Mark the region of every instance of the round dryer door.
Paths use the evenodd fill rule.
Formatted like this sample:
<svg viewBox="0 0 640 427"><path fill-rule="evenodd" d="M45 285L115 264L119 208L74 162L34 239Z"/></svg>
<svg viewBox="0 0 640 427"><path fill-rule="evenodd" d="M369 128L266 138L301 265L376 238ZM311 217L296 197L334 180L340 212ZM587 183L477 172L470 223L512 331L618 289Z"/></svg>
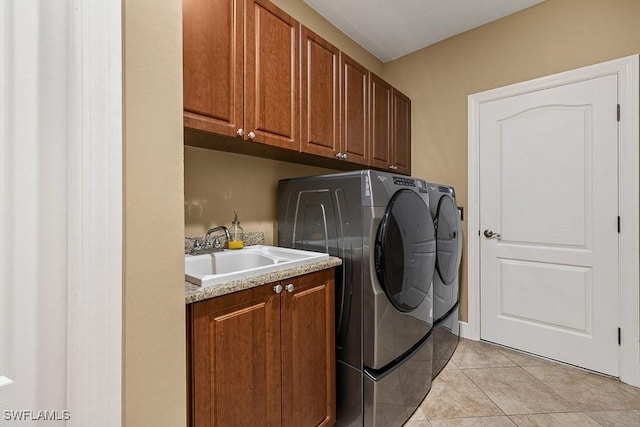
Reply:
<svg viewBox="0 0 640 427"><path fill-rule="evenodd" d="M420 196L416 192L409 190L400 190L393 195L383 217L377 233L375 245L375 266L378 279L387 296L393 305L400 311L407 312L411 311L418 307L428 294L432 281L434 270L436 253L435 230L428 207Z"/></svg>
<svg viewBox="0 0 640 427"><path fill-rule="evenodd" d="M460 223L458 209L453 199L449 196L444 196L439 199L437 210L436 219L437 253L436 262L436 268L440 278L444 284L452 284L456 277L461 260L461 236Z"/></svg>

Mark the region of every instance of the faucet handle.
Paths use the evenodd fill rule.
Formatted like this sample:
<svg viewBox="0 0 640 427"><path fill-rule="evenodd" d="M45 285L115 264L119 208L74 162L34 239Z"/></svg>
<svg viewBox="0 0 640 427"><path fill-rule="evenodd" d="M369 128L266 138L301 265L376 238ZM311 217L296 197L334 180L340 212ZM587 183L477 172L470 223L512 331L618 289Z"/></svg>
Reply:
<svg viewBox="0 0 640 427"><path fill-rule="evenodd" d="M220 236L215 236L213 244L213 248L218 249L220 249L222 245L221 241L219 237Z"/></svg>
<svg viewBox="0 0 640 427"><path fill-rule="evenodd" d="M193 249L192 247L191 254L194 254L204 249L202 245L202 243L201 239L197 238L196 238L194 242Z"/></svg>

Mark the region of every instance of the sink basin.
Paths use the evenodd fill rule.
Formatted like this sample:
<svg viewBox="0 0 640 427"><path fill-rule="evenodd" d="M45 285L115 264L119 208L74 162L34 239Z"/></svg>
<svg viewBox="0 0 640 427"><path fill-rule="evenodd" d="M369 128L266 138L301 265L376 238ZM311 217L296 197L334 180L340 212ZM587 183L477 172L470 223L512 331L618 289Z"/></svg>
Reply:
<svg viewBox="0 0 640 427"><path fill-rule="evenodd" d="M185 255L185 277L188 282L201 286L208 286L231 280L258 274L266 273L327 259L330 255L323 253L261 245L248 247L238 250L227 250L199 255Z"/></svg>

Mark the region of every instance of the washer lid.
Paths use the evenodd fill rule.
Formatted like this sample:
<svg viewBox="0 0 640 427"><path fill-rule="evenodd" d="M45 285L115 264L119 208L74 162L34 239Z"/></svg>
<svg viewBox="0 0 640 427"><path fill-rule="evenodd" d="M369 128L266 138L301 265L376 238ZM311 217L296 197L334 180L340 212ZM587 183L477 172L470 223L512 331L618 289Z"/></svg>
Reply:
<svg viewBox="0 0 640 427"><path fill-rule="evenodd" d="M398 191L392 196L377 232L375 247L375 266L377 277L388 298L397 309L404 312L408 312L417 308L427 295L431 285L434 271L436 253L435 230L427 205L415 191L404 189Z"/></svg>
<svg viewBox="0 0 640 427"><path fill-rule="evenodd" d="M436 268L440 278L444 284L452 284L456 277L461 260L461 236L460 223L458 209L452 197L445 195L440 198L438 204L435 223L436 225L437 247Z"/></svg>

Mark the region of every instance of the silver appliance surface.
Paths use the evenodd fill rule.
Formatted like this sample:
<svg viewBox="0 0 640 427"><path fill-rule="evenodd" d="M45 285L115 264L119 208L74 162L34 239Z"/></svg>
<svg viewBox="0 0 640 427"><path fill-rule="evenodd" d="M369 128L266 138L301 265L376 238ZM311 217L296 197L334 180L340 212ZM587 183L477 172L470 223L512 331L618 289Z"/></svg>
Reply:
<svg viewBox="0 0 640 427"><path fill-rule="evenodd" d="M344 264L336 270L337 426L401 426L415 407L409 398L397 412L388 398L390 386L401 378L403 387L422 399L430 389L432 362L433 290L431 285L435 270L436 254L435 230L429 209L429 198L426 183L419 179L367 170L279 181L278 190L278 246L321 251L342 258ZM391 414L406 414L402 419Z"/></svg>
<svg viewBox="0 0 640 427"><path fill-rule="evenodd" d="M433 360L432 377L434 378L446 365L451 358L457 346L459 338L458 305L456 305L452 312L447 316L434 325L433 334Z"/></svg>
<svg viewBox="0 0 640 427"><path fill-rule="evenodd" d="M436 230L437 251L436 249L436 270L433 280L433 317L434 321L433 346L434 356L433 377L437 375L450 359L458 343L459 331L458 319L459 293L459 270L462 252L462 229L459 211L457 207L454 188L450 186L432 183L427 184L430 202L430 210Z"/></svg>

